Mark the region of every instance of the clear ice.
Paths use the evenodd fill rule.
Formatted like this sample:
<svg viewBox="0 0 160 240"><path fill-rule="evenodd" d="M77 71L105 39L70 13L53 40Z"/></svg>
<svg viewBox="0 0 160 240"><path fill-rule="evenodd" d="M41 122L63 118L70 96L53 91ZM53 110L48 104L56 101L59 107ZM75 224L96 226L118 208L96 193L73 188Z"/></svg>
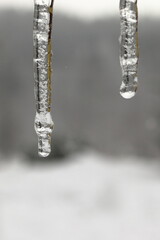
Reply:
<svg viewBox="0 0 160 240"><path fill-rule="evenodd" d="M138 41L138 15L137 4L137 0L120 0L120 19L121 25L120 46L120 62L122 70L122 83L120 88L120 92L121 96L127 99L129 99L135 96L137 90L138 82L137 72L138 68L138 60L139 56Z"/></svg>
<svg viewBox="0 0 160 240"><path fill-rule="evenodd" d="M51 45L52 19L53 13L53 6L54 0L34 0L34 13L33 36L33 44L34 48L33 53L34 77L35 83L35 93L36 107L35 126L35 130L38 136L38 152L41 157L46 157L50 154L51 150L51 136L53 129L54 124L53 123L51 115L51 72L52 74L51 63L52 54Z"/></svg>

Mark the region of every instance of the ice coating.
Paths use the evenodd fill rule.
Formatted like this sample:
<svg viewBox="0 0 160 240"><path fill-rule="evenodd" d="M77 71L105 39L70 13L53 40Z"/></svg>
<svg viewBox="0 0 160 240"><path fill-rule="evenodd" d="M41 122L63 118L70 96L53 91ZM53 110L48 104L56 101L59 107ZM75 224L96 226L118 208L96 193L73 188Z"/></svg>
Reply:
<svg viewBox="0 0 160 240"><path fill-rule="evenodd" d="M35 124L35 130L38 136L38 151L40 156L46 157L50 154L51 150L51 136L53 129L53 123L51 115L51 71L52 73L51 66L51 59L52 55L51 46L51 34L52 26L53 4L54 0L34 0L34 13L33 36L33 44L34 48L33 59L34 70L35 90L36 109Z"/></svg>
<svg viewBox="0 0 160 240"><path fill-rule="evenodd" d="M127 99L132 98L136 94L138 83L138 79L137 75L138 65L139 52L138 45L138 15L137 4L137 0L120 0L120 15L121 25L120 46L120 62L122 70L122 83L120 88L120 92L121 96Z"/></svg>

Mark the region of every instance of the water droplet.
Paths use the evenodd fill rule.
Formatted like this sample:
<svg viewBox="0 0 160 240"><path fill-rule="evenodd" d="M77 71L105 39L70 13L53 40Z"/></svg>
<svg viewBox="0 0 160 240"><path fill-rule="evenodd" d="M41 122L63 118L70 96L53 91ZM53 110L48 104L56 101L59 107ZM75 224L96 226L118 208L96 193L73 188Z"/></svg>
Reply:
<svg viewBox="0 0 160 240"><path fill-rule="evenodd" d="M128 84L125 85L123 82L120 88L120 94L123 98L128 99L130 99L134 97L137 91L138 84L137 83L137 82L132 83L134 84L130 84L126 85Z"/></svg>
<svg viewBox="0 0 160 240"><path fill-rule="evenodd" d="M38 151L39 155L43 157L47 157L50 154L51 150L51 136L53 129L54 125L51 116L52 115L48 112L49 113L36 113L35 122L35 130L38 136Z"/></svg>
<svg viewBox="0 0 160 240"><path fill-rule="evenodd" d="M51 151L51 143L50 145L51 141L51 135L45 134L41 134L38 138L38 153L40 156L45 157L49 156L49 155Z"/></svg>
<svg viewBox="0 0 160 240"><path fill-rule="evenodd" d="M130 99L135 96L136 92L127 90L125 91L121 91L120 89L120 93L122 97L126 99Z"/></svg>

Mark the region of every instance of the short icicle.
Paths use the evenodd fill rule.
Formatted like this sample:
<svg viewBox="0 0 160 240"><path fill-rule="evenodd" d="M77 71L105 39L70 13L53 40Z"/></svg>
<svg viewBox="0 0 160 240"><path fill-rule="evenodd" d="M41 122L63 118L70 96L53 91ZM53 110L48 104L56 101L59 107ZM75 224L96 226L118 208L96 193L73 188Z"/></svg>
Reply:
<svg viewBox="0 0 160 240"><path fill-rule="evenodd" d="M36 106L35 126L35 130L38 136L38 152L41 157L46 157L50 154L51 150L51 136L53 129L54 124L53 123L51 115L51 71L52 73L51 64L52 53L51 48L51 38L52 26L53 6L54 0L34 0L34 18L33 35L34 57L33 61L34 65L35 94Z"/></svg>
<svg viewBox="0 0 160 240"><path fill-rule="evenodd" d="M120 62L122 70L122 79L123 77L122 83L120 88L120 92L121 96L127 99L129 99L135 96L137 90L138 82L137 72L138 68L138 60L139 56L138 41L138 15L137 4L137 0L120 0L120 15L121 25L120 46Z"/></svg>

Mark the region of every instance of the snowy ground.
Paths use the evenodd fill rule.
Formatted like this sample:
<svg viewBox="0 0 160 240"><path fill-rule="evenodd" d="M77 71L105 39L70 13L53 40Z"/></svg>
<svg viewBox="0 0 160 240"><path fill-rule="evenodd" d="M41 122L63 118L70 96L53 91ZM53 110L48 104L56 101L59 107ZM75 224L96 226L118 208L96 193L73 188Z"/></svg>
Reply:
<svg viewBox="0 0 160 240"><path fill-rule="evenodd" d="M19 163L13 163L6 167L1 168L0 173L0 240L160 240L160 176L159 165L155 163L145 163L142 161L124 160L121 162L108 159L93 152L89 152L72 157L72 162L45 167L40 166L35 168L26 166Z"/></svg>

